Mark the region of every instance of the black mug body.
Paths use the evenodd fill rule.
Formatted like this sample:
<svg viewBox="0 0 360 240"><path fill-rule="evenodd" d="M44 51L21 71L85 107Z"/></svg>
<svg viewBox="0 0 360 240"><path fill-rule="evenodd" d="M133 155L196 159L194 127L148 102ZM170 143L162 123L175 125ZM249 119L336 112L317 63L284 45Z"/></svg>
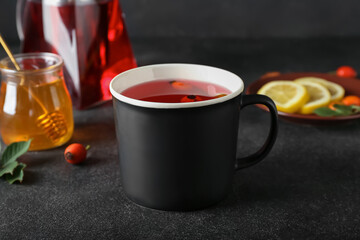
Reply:
<svg viewBox="0 0 360 240"><path fill-rule="evenodd" d="M230 189L235 169L236 149L240 103L240 95L231 100L208 106L192 108L166 109L157 109L135 106L113 99L115 114L116 128L120 161L121 175L123 187L128 197L138 204L152 208L166 210L179 210L183 211L203 208L218 202L224 198Z"/></svg>
<svg viewBox="0 0 360 240"><path fill-rule="evenodd" d="M215 204L224 198L230 190L235 170L256 164L267 155L275 142L277 130L277 117L276 106L269 97L258 95L246 95L242 94L244 86L242 80L233 73L217 68L207 66L191 64L160 64L142 67L126 71L115 77L110 84L110 90L113 96L114 113L122 183L123 188L128 197L137 204L151 208L163 210L186 211L200 209ZM204 101L185 103L162 103L142 101L127 97L121 94L127 88L146 82L161 79L186 79L218 84L228 89L230 93L225 96ZM236 158L238 128L240 109L250 104L264 104L269 108L271 119L271 125L268 137L263 147L257 153L241 159Z"/></svg>

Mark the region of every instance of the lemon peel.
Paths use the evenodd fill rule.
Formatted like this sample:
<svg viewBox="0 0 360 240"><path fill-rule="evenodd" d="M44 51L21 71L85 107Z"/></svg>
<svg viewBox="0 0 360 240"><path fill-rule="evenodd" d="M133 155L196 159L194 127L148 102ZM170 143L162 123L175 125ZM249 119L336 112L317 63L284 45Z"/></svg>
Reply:
<svg viewBox="0 0 360 240"><path fill-rule="evenodd" d="M318 108L328 106L331 100L331 96L330 93L327 88L322 85L318 83L306 81L296 81L296 83L298 83L304 86L310 97L308 101L301 107L299 112L302 114L309 114L313 113L314 110Z"/></svg>
<svg viewBox="0 0 360 240"><path fill-rule="evenodd" d="M343 98L345 94L345 90L342 86L338 84L321 78L315 77L303 77L301 78L295 79L294 81L299 83L304 82L313 82L318 83L322 85L327 88L330 93L332 102L339 101Z"/></svg>
<svg viewBox="0 0 360 240"><path fill-rule="evenodd" d="M272 81L265 84L259 89L257 93L260 94L265 95L271 98L275 103L278 110L284 112L289 113L293 113L299 110L308 100L309 96L305 87L301 84L286 80L275 80L277 81Z"/></svg>

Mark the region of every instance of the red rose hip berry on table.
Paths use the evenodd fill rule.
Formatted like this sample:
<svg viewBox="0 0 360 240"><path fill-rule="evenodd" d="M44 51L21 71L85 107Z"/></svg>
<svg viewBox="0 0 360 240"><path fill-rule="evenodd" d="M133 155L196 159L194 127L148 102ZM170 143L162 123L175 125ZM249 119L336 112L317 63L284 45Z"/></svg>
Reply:
<svg viewBox="0 0 360 240"><path fill-rule="evenodd" d="M86 158L88 148L89 150L89 145L85 147L81 144L77 143L75 143L70 145L65 149L64 156L66 161L72 164L77 164L83 162Z"/></svg>
<svg viewBox="0 0 360 240"><path fill-rule="evenodd" d="M336 71L336 75L342 77L346 77L353 78L357 76L357 72L350 66L343 66L339 67Z"/></svg>

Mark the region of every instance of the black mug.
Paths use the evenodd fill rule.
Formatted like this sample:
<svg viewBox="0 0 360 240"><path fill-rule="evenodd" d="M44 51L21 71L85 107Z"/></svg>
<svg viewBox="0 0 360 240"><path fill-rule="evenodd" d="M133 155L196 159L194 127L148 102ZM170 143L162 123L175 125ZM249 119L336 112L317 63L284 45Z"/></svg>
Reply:
<svg viewBox="0 0 360 240"><path fill-rule="evenodd" d="M128 198L140 205L156 209L167 210L186 211L200 209L214 204L225 198L231 187L235 170L250 166L259 162L269 153L276 139L278 126L276 106L270 98L262 95L243 95L244 83L237 75L222 69L208 66L189 64L159 64L135 68L117 75L110 83L110 90L113 96L114 113L121 172L122 186ZM144 82L165 79L185 79L208 82L223 86L232 92L228 95L210 100L186 103L163 103L142 101L127 97L121 94L125 89ZM244 158L236 159L237 141L240 109L251 104L263 104L267 106L270 112L271 122L268 138L260 150L254 154Z"/></svg>

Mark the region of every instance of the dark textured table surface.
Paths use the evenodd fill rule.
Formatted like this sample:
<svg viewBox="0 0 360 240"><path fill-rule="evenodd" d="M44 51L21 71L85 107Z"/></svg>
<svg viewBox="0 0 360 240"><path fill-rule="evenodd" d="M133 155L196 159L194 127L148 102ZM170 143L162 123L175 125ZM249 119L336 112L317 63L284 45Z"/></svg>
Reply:
<svg viewBox="0 0 360 240"><path fill-rule="evenodd" d="M10 185L4 181L0 180L0 239L230 239L360 239L360 121L330 126L301 125L280 120L278 139L272 151L264 161L250 168L239 171L234 176L233 187L227 198L220 203L207 209L191 212L165 212L139 207L126 198L121 185L112 106L110 102L99 107L83 111L75 111L75 131L71 142L79 142L92 145L87 162L76 167L65 162L62 156L65 146L46 151L28 153L19 159L27 164L23 183ZM234 72L243 78L246 86L267 71L295 72L306 71L329 72L341 65L348 64L360 69L360 50L359 39L285 40L188 39L141 39L132 42L139 65L170 62L183 62L204 64L220 67ZM242 111L239 135L238 154L242 156L251 153L261 146L268 132L269 114L254 107L247 107Z"/></svg>

